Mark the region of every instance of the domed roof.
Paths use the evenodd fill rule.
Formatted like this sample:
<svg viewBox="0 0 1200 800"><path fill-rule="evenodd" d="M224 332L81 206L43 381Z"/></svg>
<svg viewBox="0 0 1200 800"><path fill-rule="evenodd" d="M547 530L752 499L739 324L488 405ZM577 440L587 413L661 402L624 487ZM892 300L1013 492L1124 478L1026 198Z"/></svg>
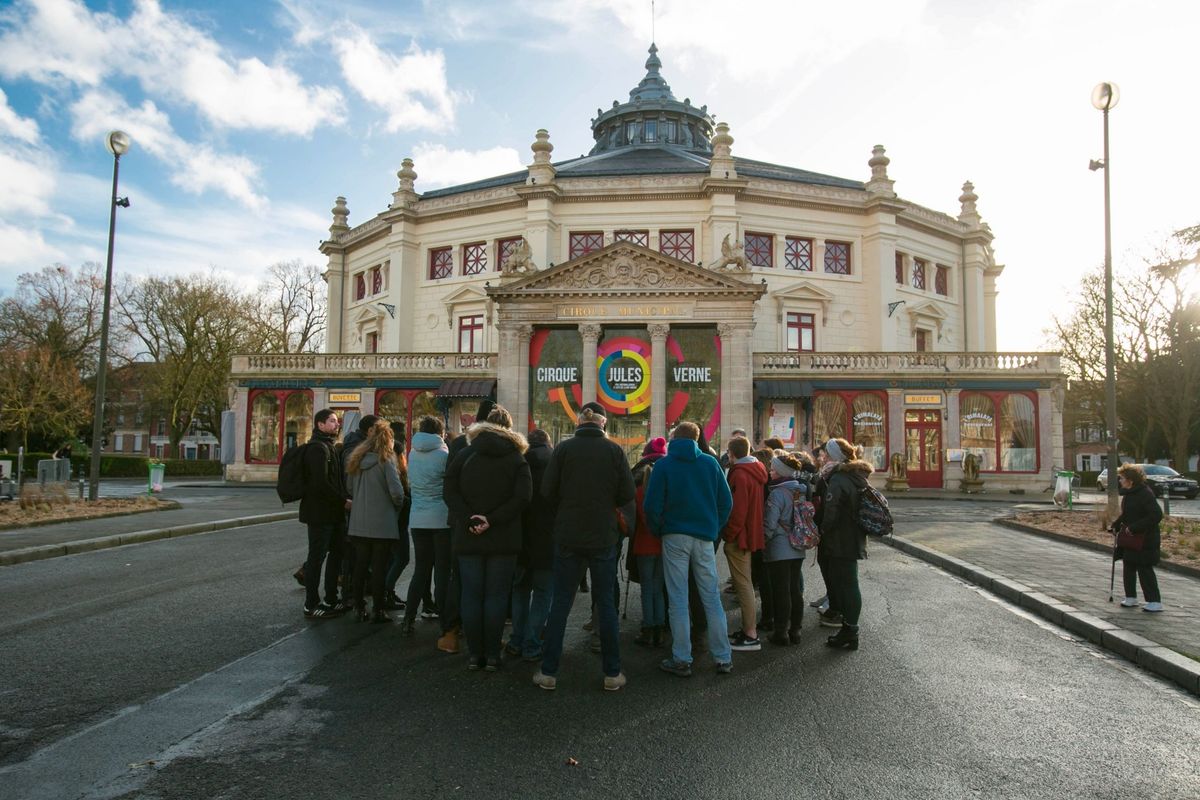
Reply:
<svg viewBox="0 0 1200 800"><path fill-rule="evenodd" d="M645 66L648 72L629 93L629 101L623 104L614 99L612 108L606 111L598 108L596 118L592 120L592 133L596 142L589 155L638 146L667 144L702 153L711 153L711 138L714 121L707 111L707 106L693 107L689 97L681 102L676 98L660 72L662 65L656 45L652 42Z"/></svg>

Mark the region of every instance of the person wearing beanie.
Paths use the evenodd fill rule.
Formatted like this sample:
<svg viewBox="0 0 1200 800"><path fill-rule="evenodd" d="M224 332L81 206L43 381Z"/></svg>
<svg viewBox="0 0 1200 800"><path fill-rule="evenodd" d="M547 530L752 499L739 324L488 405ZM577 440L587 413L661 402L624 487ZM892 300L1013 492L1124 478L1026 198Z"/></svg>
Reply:
<svg viewBox="0 0 1200 800"><path fill-rule="evenodd" d="M620 690L626 683L620 661L616 590L616 574L619 545L618 515L623 507L631 505L635 497L634 483L623 449L605 434L606 417L598 403L587 403L578 414L576 435L560 443L553 451L542 482L542 497L557 508L554 525L555 552L554 567L554 594L546 629L541 667L532 679L535 685L548 690L556 688L566 624L575 597L580 575L585 568L591 573L593 598L602 656L603 688L608 691Z"/></svg>
<svg viewBox="0 0 1200 800"><path fill-rule="evenodd" d="M763 521L765 544L764 557L769 575L769 586L774 629L769 638L771 644L783 646L799 644L803 611L803 576L802 569L805 552L792 546L789 535L793 528L793 508L795 501L808 497L808 487L797 479L802 464L788 452L772 456Z"/></svg>
<svg viewBox="0 0 1200 800"><path fill-rule="evenodd" d="M841 616L841 626L837 633L827 639L827 646L857 651L859 644L859 617L863 606L858 580L858 560L866 557L866 536L858 521L859 494L868 484L867 478L874 471L871 464L858 458L858 450L844 439L833 438L826 442L824 449L829 461L821 473L827 481L821 509L819 555L827 560L827 590L830 596L830 610L837 609Z"/></svg>
<svg viewBox="0 0 1200 800"><path fill-rule="evenodd" d="M732 649L742 651L754 651L762 649L757 632L757 612L751 566L752 554L764 548L763 527L764 489L767 479L767 472L756 458L750 455L750 442L743 436L735 436L730 440L727 450L729 465L727 478L733 501L731 514L722 532L726 556L742 615L742 628L731 638Z"/></svg>
<svg viewBox="0 0 1200 800"><path fill-rule="evenodd" d="M672 655L659 664L662 670L681 677L692 675L691 621L689 617L688 574L690 568L695 576L696 586L707 623L708 643L718 674L732 673L732 655L725 613L721 603L716 566L714 546L732 511L732 496L717 459L699 448L700 429L695 423L683 422L674 429L666 457L656 463L645 494L645 512L650 531L662 539L664 572L670 604L669 615L672 637Z"/></svg>
<svg viewBox="0 0 1200 800"><path fill-rule="evenodd" d="M640 634L633 640L640 646L655 647L660 646L665 638L666 626L666 601L661 542L648 528L644 506L645 491L655 463L666 455L667 445L664 437L654 437L643 446L642 457L632 469L633 482L636 488L636 519L630 554L636 567L632 570L641 586L642 624Z"/></svg>

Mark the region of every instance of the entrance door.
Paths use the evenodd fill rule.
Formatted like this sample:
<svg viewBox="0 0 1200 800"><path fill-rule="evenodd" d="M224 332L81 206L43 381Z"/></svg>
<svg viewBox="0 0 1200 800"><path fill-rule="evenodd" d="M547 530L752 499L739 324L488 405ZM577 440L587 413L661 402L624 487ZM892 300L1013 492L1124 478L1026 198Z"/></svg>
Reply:
<svg viewBox="0 0 1200 800"><path fill-rule="evenodd" d="M942 488L941 445L941 410L910 410L905 412L905 438L908 482L911 488Z"/></svg>

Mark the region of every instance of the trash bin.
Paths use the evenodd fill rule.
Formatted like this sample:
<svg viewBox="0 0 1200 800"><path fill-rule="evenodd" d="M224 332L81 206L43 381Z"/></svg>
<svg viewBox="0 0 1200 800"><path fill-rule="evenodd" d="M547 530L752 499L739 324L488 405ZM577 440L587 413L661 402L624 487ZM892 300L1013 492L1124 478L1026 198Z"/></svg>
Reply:
<svg viewBox="0 0 1200 800"><path fill-rule="evenodd" d="M165 472L165 465L160 463L150 463L149 469L148 494L161 492L163 489L163 483Z"/></svg>
<svg viewBox="0 0 1200 800"><path fill-rule="evenodd" d="M1054 502L1057 506L1068 508L1073 508L1072 485L1072 480L1075 474L1071 471L1057 471L1056 476L1053 498Z"/></svg>

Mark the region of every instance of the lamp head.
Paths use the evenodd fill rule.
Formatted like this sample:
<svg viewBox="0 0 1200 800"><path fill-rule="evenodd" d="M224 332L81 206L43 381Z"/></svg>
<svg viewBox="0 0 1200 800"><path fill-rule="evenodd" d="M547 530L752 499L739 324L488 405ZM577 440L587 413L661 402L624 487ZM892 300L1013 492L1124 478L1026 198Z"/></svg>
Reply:
<svg viewBox="0 0 1200 800"><path fill-rule="evenodd" d="M1092 91L1091 100L1093 106L1098 110L1107 111L1117 106L1120 98L1120 91L1116 84L1108 82L1104 82L1097 85Z"/></svg>
<svg viewBox="0 0 1200 800"><path fill-rule="evenodd" d="M125 132L118 130L113 130L106 137L105 144L108 151L116 157L119 157L127 152L131 145L131 139Z"/></svg>

